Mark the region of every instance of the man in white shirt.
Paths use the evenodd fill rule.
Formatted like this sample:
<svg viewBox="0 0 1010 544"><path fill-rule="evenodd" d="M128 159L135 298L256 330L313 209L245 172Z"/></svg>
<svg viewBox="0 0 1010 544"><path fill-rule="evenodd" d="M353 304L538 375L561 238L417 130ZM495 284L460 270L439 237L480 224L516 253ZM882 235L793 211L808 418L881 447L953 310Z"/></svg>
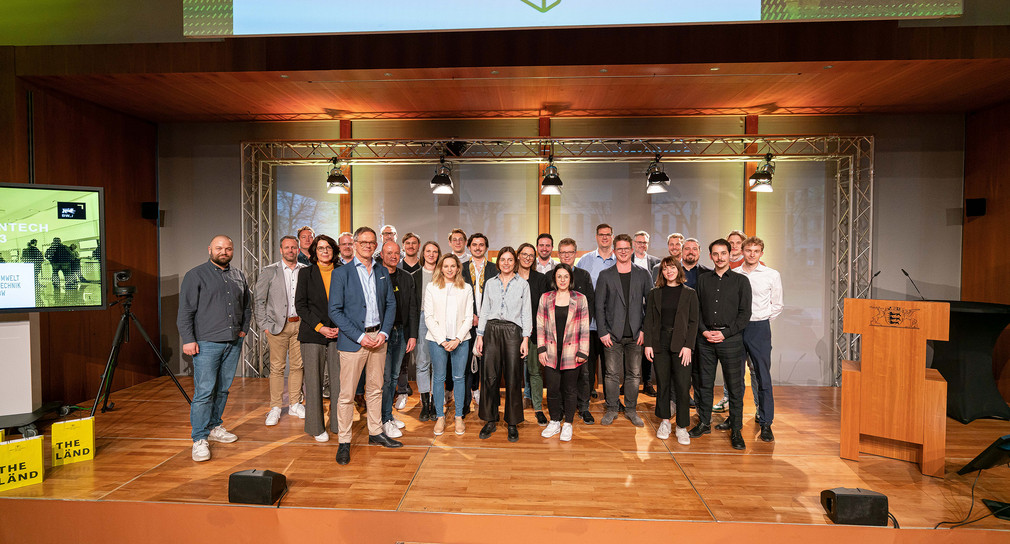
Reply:
<svg viewBox="0 0 1010 544"><path fill-rule="evenodd" d="M298 339L299 321L294 302L299 268L306 266L298 262L299 242L294 236L284 236L280 243L281 260L266 267L259 274L255 288L255 317L268 342L270 355L270 408L265 421L266 426L278 425L282 410L285 362L289 363L288 386L289 414L301 418L306 417L302 403L303 363Z"/></svg>
<svg viewBox="0 0 1010 544"><path fill-rule="evenodd" d="M576 267L585 270L590 276L594 290L597 284L598 277L601 271L612 266L617 262L613 247L613 228L608 224L602 223L596 226L596 235L597 249L587 253L578 260ZM598 362L601 362L604 347L599 338L596 319L592 318L590 325L590 349L589 358L583 366L588 369L580 372L580 391L586 392L585 398L596 398L595 383L597 375L603 377L602 368L598 368ZM589 413L587 409L583 415L584 422L591 425L592 417L585 417ZM580 392L580 398L584 397Z"/></svg>
<svg viewBox="0 0 1010 544"><path fill-rule="evenodd" d="M552 271L556 265L556 261L551 258L554 243L552 235L548 233L542 233L537 237L536 248L537 258L535 262L535 267L536 271L545 274Z"/></svg>
<svg viewBox="0 0 1010 544"><path fill-rule="evenodd" d="M752 295L752 313L749 323L743 332L744 347L750 363L753 391L757 408L757 421L761 429L760 437L763 441L771 442L775 439L771 429L774 416L774 405L772 384L770 372L771 358L771 342L770 321L776 318L783 311L783 299L780 273L762 264L760 260L764 252L764 242L759 238L751 236L742 243L743 264L735 271L747 277L751 285Z"/></svg>

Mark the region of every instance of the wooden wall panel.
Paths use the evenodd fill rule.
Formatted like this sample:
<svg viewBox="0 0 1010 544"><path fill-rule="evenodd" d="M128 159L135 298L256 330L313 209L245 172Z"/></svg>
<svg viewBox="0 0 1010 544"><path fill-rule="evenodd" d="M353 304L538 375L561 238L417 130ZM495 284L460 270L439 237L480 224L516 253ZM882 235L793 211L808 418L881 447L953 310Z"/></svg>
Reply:
<svg viewBox="0 0 1010 544"><path fill-rule="evenodd" d="M964 198L987 198L987 214L980 217L964 218L962 256L962 300L1010 304L1010 199L1010 155L1006 151L1010 146L1010 102L969 114L966 123L966 140ZM994 351L994 365L1000 390L1004 398L1010 400L1010 332L1005 330Z"/></svg>
<svg viewBox="0 0 1010 544"><path fill-rule="evenodd" d="M36 182L42 184L101 186L105 187L106 227L105 249L108 272L131 268L134 274L130 284L137 286L133 311L157 345L160 341L157 227L153 221L141 218L141 202L157 200L156 177L156 126L91 104L46 91L33 90L34 153L36 164ZM50 312L41 314L43 400L82 401L95 396L121 313L119 305L102 311ZM157 359L134 327L130 340L122 349L113 386L114 391L159 376Z"/></svg>

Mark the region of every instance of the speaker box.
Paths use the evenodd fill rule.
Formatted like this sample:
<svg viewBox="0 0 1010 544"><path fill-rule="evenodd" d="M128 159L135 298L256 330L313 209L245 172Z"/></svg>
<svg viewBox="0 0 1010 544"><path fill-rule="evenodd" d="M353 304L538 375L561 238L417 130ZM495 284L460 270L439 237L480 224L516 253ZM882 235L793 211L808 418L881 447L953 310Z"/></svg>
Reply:
<svg viewBox="0 0 1010 544"><path fill-rule="evenodd" d="M286 479L284 475L267 470L255 470L251 469L232 473L229 479L229 502L236 503L270 505L278 500L286 488Z"/></svg>
<svg viewBox="0 0 1010 544"><path fill-rule="evenodd" d="M821 503L830 519L837 524L843 524L877 526L886 526L888 521L888 500L886 495L868 490L856 488L835 488L821 491Z"/></svg>
<svg viewBox="0 0 1010 544"><path fill-rule="evenodd" d="M158 202L141 202L141 217L144 219L154 220L159 218L159 206Z"/></svg>
<svg viewBox="0 0 1010 544"><path fill-rule="evenodd" d="M987 212L987 198L969 198L965 200L965 213L967 217L974 217L985 216Z"/></svg>

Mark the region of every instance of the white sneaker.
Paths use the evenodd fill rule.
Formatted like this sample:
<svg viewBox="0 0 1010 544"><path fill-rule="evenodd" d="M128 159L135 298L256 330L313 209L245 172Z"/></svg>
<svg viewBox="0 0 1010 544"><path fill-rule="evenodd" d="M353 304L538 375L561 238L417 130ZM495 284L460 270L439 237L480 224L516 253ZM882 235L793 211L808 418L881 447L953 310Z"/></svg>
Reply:
<svg viewBox="0 0 1010 544"><path fill-rule="evenodd" d="M392 421L398 429L402 429L405 427L405 423L399 420L393 416Z"/></svg>
<svg viewBox="0 0 1010 544"><path fill-rule="evenodd" d="M211 456L208 441L204 439L193 441L192 452L192 457L193 461L200 462L210 460Z"/></svg>
<svg viewBox="0 0 1010 544"><path fill-rule="evenodd" d="M278 424L281 413L281 407L272 407L266 416L265 425L268 426L274 426Z"/></svg>
<svg viewBox="0 0 1010 544"><path fill-rule="evenodd" d="M314 439L318 442L328 442L330 438L328 433L324 430L321 434L315 436Z"/></svg>
<svg viewBox="0 0 1010 544"><path fill-rule="evenodd" d="M560 440L566 442L571 441L573 434L573 427L571 423L566 422L562 426L560 436Z"/></svg>
<svg viewBox="0 0 1010 544"><path fill-rule="evenodd" d="M289 407L289 415L297 416L302 419L306 418L305 417L305 410L304 405L299 403L295 404L291 404Z"/></svg>
<svg viewBox="0 0 1010 544"><path fill-rule="evenodd" d="M678 443L682 445L688 445L691 443L687 428L677 427L676 430L676 435Z"/></svg>
<svg viewBox="0 0 1010 544"><path fill-rule="evenodd" d="M671 423L667 420L663 420L665 421L661 421L656 433L656 437L662 440L665 440L669 438L671 433Z"/></svg>
<svg viewBox="0 0 1010 544"><path fill-rule="evenodd" d="M560 433L561 431L561 424L559 421L555 421L551 420L542 432L541 435L544 438L549 438Z"/></svg>
<svg viewBox="0 0 1010 544"><path fill-rule="evenodd" d="M474 405L478 406L479 409L480 391L479 389L477 390L473 390L472 395Z"/></svg>
<svg viewBox="0 0 1010 544"><path fill-rule="evenodd" d="M402 394L397 396L395 401L394 406L396 410L401 411L406 407L407 395Z"/></svg>
<svg viewBox="0 0 1010 544"><path fill-rule="evenodd" d="M398 438L402 436L402 432L397 427L393 421L388 421L383 424L383 432L390 438Z"/></svg>
<svg viewBox="0 0 1010 544"><path fill-rule="evenodd" d="M229 432L222 426L220 425L213 428L208 437L208 440L224 443L231 443L239 439L235 434Z"/></svg>

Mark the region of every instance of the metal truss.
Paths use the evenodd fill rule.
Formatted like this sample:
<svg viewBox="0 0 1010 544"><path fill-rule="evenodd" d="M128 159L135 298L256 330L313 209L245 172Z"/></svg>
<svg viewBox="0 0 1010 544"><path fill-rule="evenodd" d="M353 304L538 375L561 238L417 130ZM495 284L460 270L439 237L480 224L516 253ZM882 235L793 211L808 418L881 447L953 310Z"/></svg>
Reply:
<svg viewBox="0 0 1010 544"><path fill-rule="evenodd" d="M658 154L666 162L727 161L757 161L770 152L777 160L821 161L836 163L835 189L831 203L832 231L830 242L831 307L829 316L832 333L832 374L835 385L840 383L841 361L856 356L859 348L859 337L841 332L844 298L868 297L872 255L872 208L874 143L872 136L818 135L784 136L734 135L663 138L514 138L471 140L445 139L431 140L405 139L282 141L247 142L242 144L242 233L241 266L251 284L255 282L259 270L271 262L274 243L272 226L275 213L275 170L277 166L308 166L329 164L335 156L348 165L435 164L443 157L454 162L494 164L498 163L543 162L551 155L556 162L649 162ZM268 365L268 348L262 335L254 330L245 344L243 356L243 374L263 376Z"/></svg>

